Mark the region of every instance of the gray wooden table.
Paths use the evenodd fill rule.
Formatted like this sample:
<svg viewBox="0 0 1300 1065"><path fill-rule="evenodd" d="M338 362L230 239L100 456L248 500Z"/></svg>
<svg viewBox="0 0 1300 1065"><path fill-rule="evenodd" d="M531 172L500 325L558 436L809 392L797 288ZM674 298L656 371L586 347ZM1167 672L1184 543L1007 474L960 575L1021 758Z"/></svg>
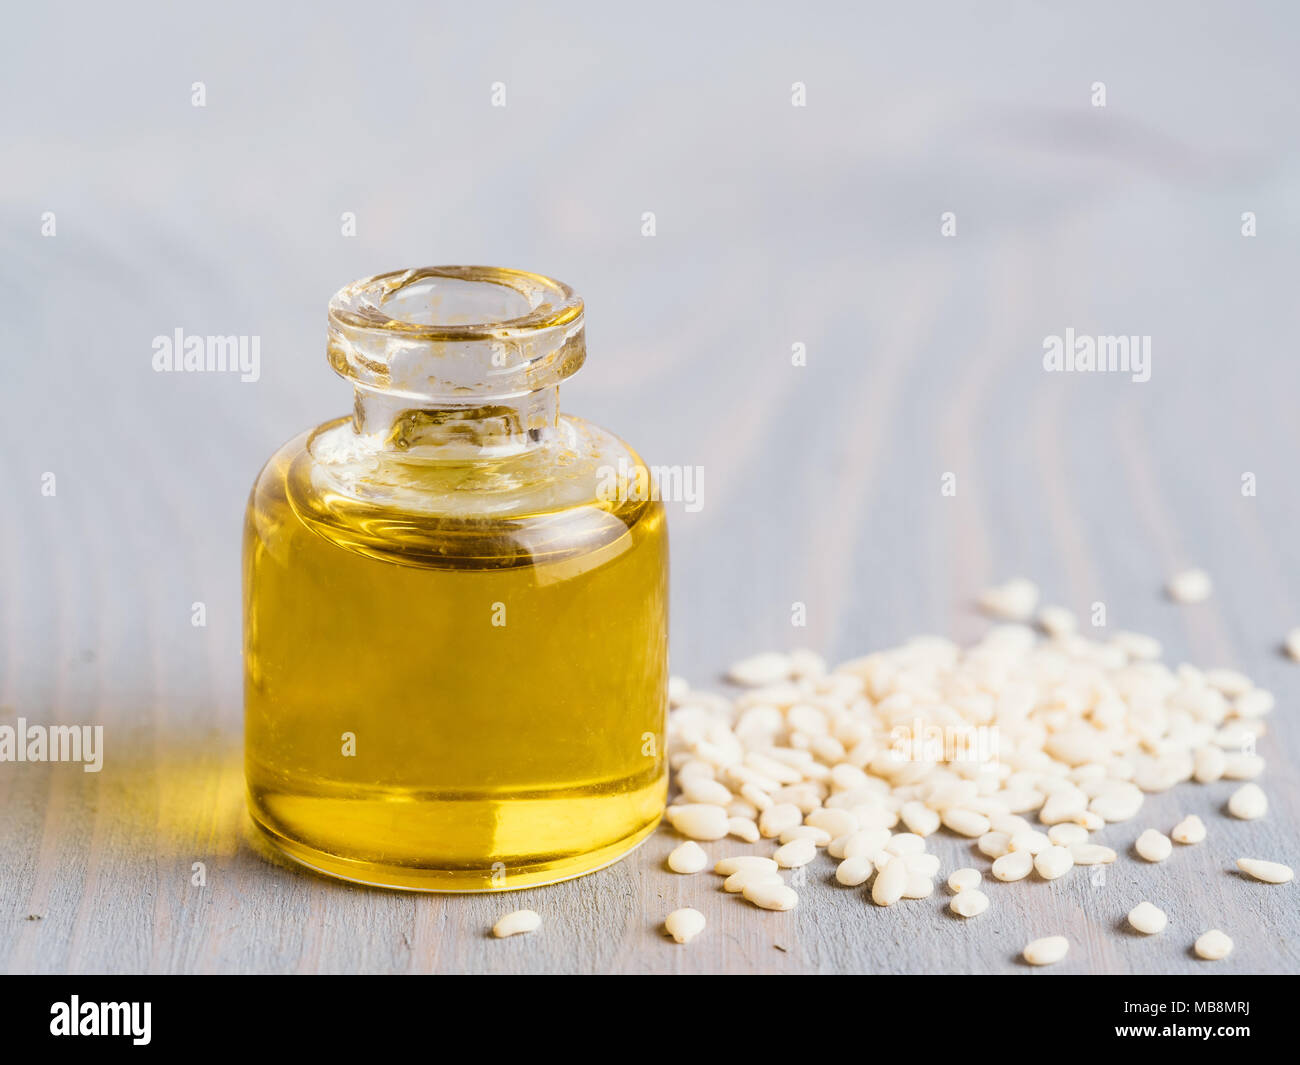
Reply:
<svg viewBox="0 0 1300 1065"><path fill-rule="evenodd" d="M11 972L1026 972L1015 956L1031 936L1061 932L1075 944L1060 972L1205 972L1188 947L1211 924L1238 941L1217 972L1300 971L1296 889L1245 882L1231 866L1244 853L1297 863L1300 668L1277 650L1300 616L1297 248L1298 17L1284 5L1087 5L1067 14L1033 6L748 8L742 19L699 5L662 5L622 20L606 7L521 6L495 24L461 6L393 12L382 49L356 28L353 5L296 11L234 4L188 11L91 7L60 21L35 6L10 11L0 81L4 163L0 311L5 337L0 455L0 721L104 725L105 768L0 762L0 966ZM929 630L969 640L983 629L969 602L985 583L1023 572L1075 610L1104 600L1111 626L1157 634L1171 660L1240 667L1279 696L1266 739L1268 818L1240 825L1222 815L1229 784L1176 789L1102 837L1124 850L1141 829L1199 812L1211 838L1155 868L1122 858L1099 884L1081 870L1053 884L994 885L994 909L974 923L950 917L944 895L882 912L835 884L820 858L793 914L760 914L704 877L665 872L666 831L617 866L575 882L507 897L410 896L334 884L267 859L249 836L240 791L239 533L245 494L260 464L282 440L351 406L324 363L324 303L342 282L387 268L436 262L490 262L536 269L572 282L588 299L589 365L564 393L565 407L620 431L655 464L704 467L704 508L673 508L673 670L705 686L738 655L805 644L842 659ZM1043 340L1065 331L1151 336L1151 378L1043 371ZM175 331L260 337L260 378L153 372L151 343ZM1159 594L1168 573L1201 564L1217 581L1211 602L1178 608ZM1170 930L1147 942L1121 929L1123 913L1144 896L1170 911ZM689 949L663 938L661 918L680 904L704 910L711 926ZM543 912L543 931L504 943L486 937L496 915L521 904ZM968 843L937 842L949 869ZM790 627L794 601L807 604L807 628ZM807 107L792 107L792 83L807 85Z"/></svg>

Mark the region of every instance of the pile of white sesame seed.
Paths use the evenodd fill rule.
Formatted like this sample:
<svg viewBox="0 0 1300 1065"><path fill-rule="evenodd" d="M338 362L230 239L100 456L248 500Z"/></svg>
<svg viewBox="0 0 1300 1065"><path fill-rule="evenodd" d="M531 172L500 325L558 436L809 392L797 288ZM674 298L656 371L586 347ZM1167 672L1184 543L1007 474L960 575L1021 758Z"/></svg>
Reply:
<svg viewBox="0 0 1300 1065"><path fill-rule="evenodd" d="M981 609L1005 622L968 649L931 635L830 668L815 652L763 653L735 664L728 679L745 690L735 697L693 690L679 678L670 685L669 752L677 793L666 815L673 828L688 839L669 856L669 869L689 875L705 869L709 860L698 843L734 837L749 843L774 840L773 852L725 859L714 865L726 888L765 910L791 910L800 899L781 871L801 868L823 850L838 861L837 883L866 889L877 907L930 896L941 859L926 851L926 838L942 829L973 840L996 881L1066 877L1074 866L1115 862L1116 851L1090 838L1107 825L1138 818L1146 796L1186 782L1243 781L1227 805L1232 817L1251 820L1267 813L1267 798L1254 781L1265 767L1255 748L1275 699L1237 671L1162 665L1159 641L1133 632L1088 639L1067 609L1048 605L1036 614L1041 636L1025 623L1035 618L1039 590L1019 578L983 593ZM1202 819L1189 815L1168 833L1149 827L1136 838L1133 850L1144 861L1161 862L1175 849L1207 838ZM990 907L979 870L966 867L948 876L951 912L973 919ZM1062 936L1045 936L1025 946L1024 961L1037 965L1060 962L1070 946ZM1198 571L1173 578L1169 595L1180 602L1199 602L1210 594L1209 578ZM1267 883L1286 883L1293 871L1281 863L1243 857L1236 864L1248 875ZM1129 912L1129 925L1147 936L1163 931L1167 915L1143 901ZM698 936L705 924L697 910L670 914L665 927L680 943ZM1198 937L1193 948L1204 959L1222 958L1233 948L1229 937L1214 929Z"/></svg>
<svg viewBox="0 0 1300 1065"><path fill-rule="evenodd" d="M775 852L722 858L713 867L724 888L764 910L791 911L800 900L781 872L808 866L822 849L839 863L834 878L847 889L867 885L877 907L931 896L941 861L926 850L926 838L943 828L974 841L997 881L1061 878L1074 867L1113 863L1118 852L1091 839L1093 833L1139 816L1145 796L1186 782L1245 781L1228 799L1228 814L1245 821L1265 816L1268 797L1254 781L1265 767L1254 749L1276 700L1238 671L1161 665L1162 646L1150 636L1123 631L1099 641L1081 636L1075 616L1061 606L1039 606L1035 584L1019 577L980 595L980 609L1005 622L968 649L931 635L830 668L815 652L762 653L733 665L728 679L746 691L736 698L693 690L679 677L670 682L669 749L676 794L665 818L686 840L667 857L668 870L685 876L705 871L710 859L696 840L775 840ZM1147 862L1164 862L1179 845L1201 844L1209 834L1201 818L1188 814L1166 834L1148 827L1133 842L1134 853ZM947 876L952 913L974 919L991 907L980 870L964 866ZM1201 603L1213 592L1208 574L1190 569L1171 577L1166 591L1179 604ZM1262 858L1238 858L1238 870L1263 884L1286 884L1294 878L1290 866ZM1066 957L1070 943L1051 934L1026 944L1022 957L1028 965L1052 965ZM663 928L680 945L704 931L706 919L696 908L681 908L668 915ZM1163 933L1169 917L1150 901L1141 901L1128 912L1128 925L1143 936ZM1197 937L1192 948L1204 960L1221 960L1233 950L1233 940L1216 928ZM542 924L535 910L505 914L492 931L499 938L533 932ZM1283 639L1285 653L1300 662L1300 627ZM997 739L994 751L977 742L982 732Z"/></svg>

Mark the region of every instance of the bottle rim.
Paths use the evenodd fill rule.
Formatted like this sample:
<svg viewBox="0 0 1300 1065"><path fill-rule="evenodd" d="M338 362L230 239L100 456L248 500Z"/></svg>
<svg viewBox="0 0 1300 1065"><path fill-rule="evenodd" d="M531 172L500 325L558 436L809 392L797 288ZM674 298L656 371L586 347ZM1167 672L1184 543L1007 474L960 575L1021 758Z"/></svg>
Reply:
<svg viewBox="0 0 1300 1065"><path fill-rule="evenodd" d="M329 302L330 321L354 329L370 329L401 334L409 338L451 341L505 337L566 324L583 316L584 303L569 285L544 275L510 268L485 266L443 265L391 271L355 281L341 288ZM497 285L510 289L527 299L531 308L525 314L491 321L456 323L419 322L390 315L384 308L398 295L432 278Z"/></svg>
<svg viewBox="0 0 1300 1065"><path fill-rule="evenodd" d="M585 362L584 303L569 285L541 274L504 267L447 265L396 270L364 278L343 287L330 299L328 355L333 370L361 387L401 395L430 398L521 395L556 385Z"/></svg>

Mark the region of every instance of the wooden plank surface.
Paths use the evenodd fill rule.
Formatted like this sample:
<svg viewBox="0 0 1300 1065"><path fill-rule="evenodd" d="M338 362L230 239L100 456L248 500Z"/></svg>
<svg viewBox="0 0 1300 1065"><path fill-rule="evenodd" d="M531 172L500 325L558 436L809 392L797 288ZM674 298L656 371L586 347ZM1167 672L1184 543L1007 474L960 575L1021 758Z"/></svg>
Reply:
<svg viewBox="0 0 1300 1065"><path fill-rule="evenodd" d="M1030 937L1060 932L1075 944L1062 972L1197 972L1191 940L1218 925L1239 944L1216 972L1300 971L1297 889L1246 882L1231 866L1244 853L1297 863L1300 669L1277 646L1300 616L1297 252L1297 16L1283 6L1096 5L1065 15L1036 8L755 7L742 19L690 4L617 17L604 7L521 6L505 19L411 6L380 50L356 32L353 7L174 9L111 10L88 7L72 25L36 8L13 12L0 77L5 209L0 227L0 317L5 322L0 467L0 721L104 725L105 769L0 762L0 965L8 972L1026 972L1014 958ZM1268 818L1238 825L1222 814L1230 784L1175 789L1102 838L1125 850L1141 829L1199 812L1211 837L1155 868L1123 858L1099 882L1081 869L1055 883L994 885L991 912L969 924L948 915L945 895L882 912L830 881L831 863L818 859L793 914L760 914L706 878L666 873L667 831L621 863L579 881L505 897L408 896L336 884L290 868L260 852L242 811L238 539L245 495L260 464L284 439L351 407L323 360L325 300L343 282L384 269L429 262L495 262L540 270L572 282L588 299L589 366L564 392L565 408L620 431L654 463L705 468L704 508L673 508L673 670L706 687L738 655L805 644L842 659L928 631L970 640L983 630L969 603L985 583L1023 572L1077 611L1104 600L1110 626L1157 634L1170 660L1240 667L1279 696L1266 739ZM1152 379L1044 373L1042 339L1065 330L1152 336ZM152 372L151 338L175 331L261 337L260 380ZM1207 567L1217 584L1210 603L1178 608L1159 594L1166 575L1187 563ZM503 943L486 937L497 914L526 903L546 916L542 933ZM704 910L710 928L687 950L663 938L661 918L681 904ZM1170 931L1150 942L1124 932L1120 920L1143 897L1170 912ZM948 837L935 843L950 870L970 847ZM792 82L808 84L808 107L791 107ZM790 627L794 601L808 604L807 628ZM939 235L943 211L957 213L957 236ZM1090 105L1093 82L1106 82L1107 107ZM957 496L940 496L943 473L957 474ZM342 213L356 213L357 236L340 235ZM1240 235L1245 211L1257 215L1258 236ZM506 108L489 103L496 81L507 84Z"/></svg>

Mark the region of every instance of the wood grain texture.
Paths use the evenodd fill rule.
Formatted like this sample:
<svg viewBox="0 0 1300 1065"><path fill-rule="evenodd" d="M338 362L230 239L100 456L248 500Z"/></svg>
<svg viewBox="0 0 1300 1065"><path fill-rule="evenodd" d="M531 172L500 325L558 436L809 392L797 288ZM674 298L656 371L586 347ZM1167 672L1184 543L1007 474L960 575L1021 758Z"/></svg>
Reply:
<svg viewBox="0 0 1300 1065"><path fill-rule="evenodd" d="M751 9L742 24L706 7L663 5L620 22L601 7L518 7L507 21L411 6L381 53L360 43L348 5L298 11L237 5L196 12L140 6L141 37L117 13L88 8L72 27L35 8L11 12L10 41L59 39L58 49L11 50L0 70L6 172L0 242L0 317L6 325L0 446L0 721L104 725L105 770L0 762L0 968L28 972L1029 972L1016 958L1028 939L1063 933L1073 945L1059 972L1201 972L1190 943L1209 926L1225 929L1238 946L1214 972L1300 972L1298 889L1248 882L1233 867L1243 854L1300 864L1300 670L1277 647L1300 618L1297 248L1297 16L1281 7L1088 6L1070 14L1018 8L1013 19L955 5L937 20L892 5L812 14L789 4ZM1023 572L1076 611L1105 601L1110 626L1157 634L1170 660L1240 667L1279 697L1264 741L1269 816L1245 825L1223 815L1228 782L1151 796L1138 819L1101 835L1126 856L1103 874L989 887L993 908L971 923L947 913L947 892L883 911L833 881L829 859L809 867L796 912L761 914L704 875L668 874L666 830L618 865L574 882L503 897L418 896L353 888L288 867L258 847L242 810L238 530L255 470L281 441L351 405L323 361L325 300L344 281L401 265L460 261L526 266L570 281L588 299L589 364L565 392L565 407L619 431L653 463L704 466L704 509L673 508L673 670L706 687L736 656L804 644L841 659L929 630L971 640L984 628L969 603L986 583ZM260 380L152 372L151 338L176 330L261 337ZM1152 380L1043 372L1042 339L1065 331L1152 336ZM1197 812L1210 838L1153 867L1126 853L1139 832ZM1179 608L1160 595L1164 578L1185 564L1204 565L1217 581L1210 603ZM545 915L540 933L499 943L487 935L497 915L523 904ZM710 926L688 949L663 936L662 917L682 904L702 909ZM1123 915L1144 898L1169 912L1169 930L1152 940L1125 931ZM969 843L937 839L946 871L969 861ZM1253 27L1249 53L1229 46L1243 22ZM809 107L789 106L794 80L808 83ZM1108 107L1089 106L1095 80L1108 83ZM957 213L957 236L938 235L942 211ZM1243 211L1257 213L1258 237L1240 236ZM508 107L489 106L496 80L508 84ZM794 601L808 605L807 628L790 627ZM356 212L357 237L340 236L342 212ZM641 212L656 212L657 236L641 237ZM208 106L191 107L192 82L206 83ZM946 471L958 475L957 497L939 495ZM706 847L712 858L748 849L733 842ZM40 236L44 211L57 215L57 236ZM807 345L808 366L791 366L793 343ZM192 603L206 604L207 626L191 626Z"/></svg>

